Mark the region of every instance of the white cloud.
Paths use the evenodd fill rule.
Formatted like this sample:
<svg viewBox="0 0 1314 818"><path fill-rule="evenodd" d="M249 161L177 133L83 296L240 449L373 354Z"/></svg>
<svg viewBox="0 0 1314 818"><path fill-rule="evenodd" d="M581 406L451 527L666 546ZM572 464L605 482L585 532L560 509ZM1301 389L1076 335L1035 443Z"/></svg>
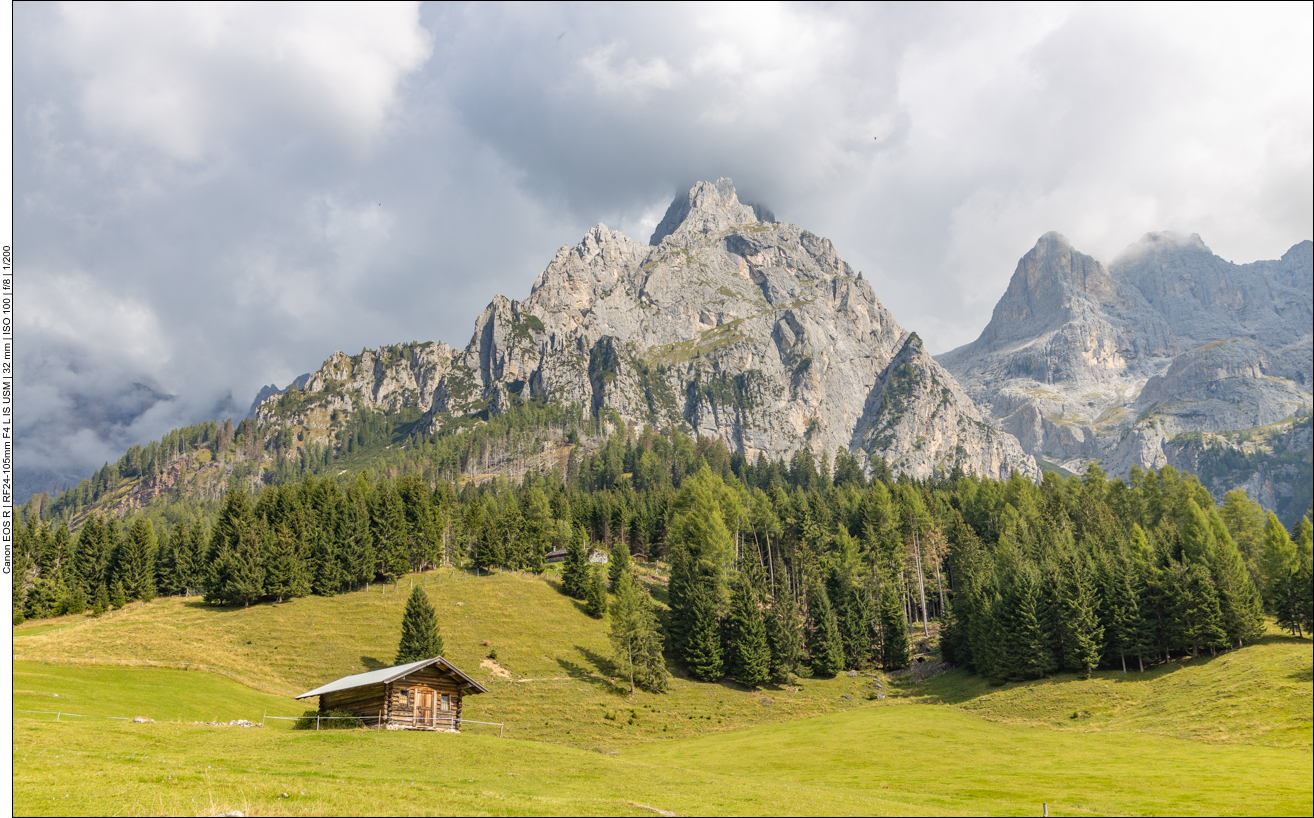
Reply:
<svg viewBox="0 0 1314 818"><path fill-rule="evenodd" d="M66 65L80 76L80 108L92 126L105 133L140 140L179 161L196 162L219 148L237 132L287 117L292 127L325 129L357 147L368 147L383 128L396 101L398 84L430 56L430 38L419 25L416 3L306 4L147 3L139 4L69 3L60 7L60 30L54 33Z"/></svg>
<svg viewBox="0 0 1314 818"><path fill-rule="evenodd" d="M31 276L18 376L27 401L47 420L24 427L19 456L77 472L86 462L182 423L214 416L231 390L240 413L260 384L289 381L335 350L414 339L465 343L474 317L495 291L521 298L556 249L601 220L644 241L679 188L699 179L733 176L742 196L831 239L901 321L940 352L977 336L1021 255L1047 230L1063 231L1079 248L1106 260L1149 229L1199 232L1220 255L1240 261L1275 256L1310 234L1314 217L1311 5L1221 7L1066 5L252 5L16 5L15 9L15 217ZM92 445L79 422L98 403L110 407Z"/></svg>

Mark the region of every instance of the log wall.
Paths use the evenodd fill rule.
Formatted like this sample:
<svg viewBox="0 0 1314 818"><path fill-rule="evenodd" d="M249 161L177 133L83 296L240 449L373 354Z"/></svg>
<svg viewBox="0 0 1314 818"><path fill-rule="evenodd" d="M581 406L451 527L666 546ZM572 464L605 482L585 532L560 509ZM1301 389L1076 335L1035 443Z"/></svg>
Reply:
<svg viewBox="0 0 1314 818"><path fill-rule="evenodd" d="M319 709L322 714L334 710L347 712L365 719L368 726L393 725L400 728L460 732L463 703L463 681L430 666L389 684L378 684L320 695ZM423 690L433 691L434 704L433 719L417 716L416 710ZM442 697L446 693L450 698L449 710L442 710Z"/></svg>

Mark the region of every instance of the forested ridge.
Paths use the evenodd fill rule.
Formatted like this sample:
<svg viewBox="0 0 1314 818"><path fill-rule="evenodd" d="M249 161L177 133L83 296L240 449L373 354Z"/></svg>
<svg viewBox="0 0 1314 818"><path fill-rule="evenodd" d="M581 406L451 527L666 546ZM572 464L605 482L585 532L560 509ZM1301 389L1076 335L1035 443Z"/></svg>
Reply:
<svg viewBox="0 0 1314 818"><path fill-rule="evenodd" d="M564 469L527 470L522 481L458 482L467 460L433 458L463 446L469 458L474 434L429 441L415 439L376 469L334 476L306 468L299 477L251 491L235 485L213 504L176 503L122 520L91 514L75 533L64 518L53 524L30 512L16 530L14 620L107 608L162 595L199 594L215 605L248 605L310 594L333 595L440 565L543 572L549 551L565 549L562 591L586 600L588 613L630 618L643 654L634 659L635 683L660 690L662 653L701 680L732 678L750 686L871 667L903 669L938 638L942 659L1000 681L1109 667L1137 669L1179 654L1239 647L1262 632L1265 612L1296 634L1311 628L1311 526L1307 515L1293 534L1238 490L1218 505L1196 478L1169 468L1108 481L1095 465L1083 477L991 480L956 474L921 482L894 477L877 461L871 477L842 449L832 459L801 450L789 462L747 461L717 442L620 429L588 455L575 447ZM629 577L630 555L664 567L648 587L670 604L659 629L644 626L647 591ZM611 601L585 555L590 547L610 551ZM510 442L534 424L521 420L482 431ZM556 431L568 438L578 432L563 422Z"/></svg>

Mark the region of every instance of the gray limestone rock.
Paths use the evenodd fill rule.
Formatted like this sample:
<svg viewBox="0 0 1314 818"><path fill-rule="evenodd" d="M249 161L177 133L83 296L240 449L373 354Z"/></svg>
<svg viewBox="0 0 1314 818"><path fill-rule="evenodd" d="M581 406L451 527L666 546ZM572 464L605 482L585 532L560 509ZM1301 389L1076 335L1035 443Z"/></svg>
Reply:
<svg viewBox="0 0 1314 818"><path fill-rule="evenodd" d="M1217 257L1198 237L1151 232L1118 256L1108 268L1076 250L1058 233L1048 233L1022 259L987 328L976 341L938 357L993 424L1017 437L1027 453L1077 471L1094 459L1113 475L1124 475L1133 467L1159 467L1171 461L1165 447L1184 432L1221 433L1285 423L1311 406L1311 301L1311 241L1296 244L1279 260L1237 265ZM1173 457L1185 458L1177 444Z"/></svg>
<svg viewBox="0 0 1314 818"><path fill-rule="evenodd" d="M638 427L673 428L721 440L746 457L786 458L803 446L819 455L847 449L863 460L885 457L894 469L918 477L955 469L1003 477L1015 471L1038 478L1038 467L1011 436L990 428L951 374L924 353L919 340L902 329L863 280L839 256L830 241L797 226L777 223L766 208L741 203L730 179L699 183L674 201L647 245L598 224L575 247L562 247L538 277L524 302L497 296L476 321L470 343L460 352L438 345L383 349L352 358L337 353L304 385L307 393L334 390L330 409L415 407L426 412L428 430L437 432L449 418L485 409L498 413L518 397L535 397L597 411ZM273 422L273 397L256 412L262 422ZM305 412L296 421L307 427L323 419ZM902 390L897 398L885 393L893 382Z"/></svg>

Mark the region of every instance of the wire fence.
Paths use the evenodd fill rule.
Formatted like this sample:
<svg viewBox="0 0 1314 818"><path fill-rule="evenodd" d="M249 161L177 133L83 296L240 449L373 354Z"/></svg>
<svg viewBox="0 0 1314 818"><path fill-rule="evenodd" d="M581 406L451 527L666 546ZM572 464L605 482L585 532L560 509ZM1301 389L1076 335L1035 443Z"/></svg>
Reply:
<svg viewBox="0 0 1314 818"><path fill-rule="evenodd" d="M373 729L383 729L384 718L380 716L313 716L307 715L286 717L272 716L266 712L259 723L243 719L235 719L228 722L220 722L217 717L213 722L195 722L193 723L217 726L227 726L238 724L263 727L266 720L288 721L304 723L308 730L310 721L314 720L314 730L321 730L322 722L347 720L361 723L362 727L370 727L370 722L374 722ZM80 714L63 711L47 711L20 709L14 709L14 713L26 713L40 715L56 715L55 721L60 721L65 717L88 718L100 718L124 721L136 721L142 717L135 718ZM493 723L463 719L454 719L455 732L460 732L460 727L466 724L475 724L499 727L499 738L504 737L504 723ZM154 720L140 719L153 722Z"/></svg>
<svg viewBox="0 0 1314 818"><path fill-rule="evenodd" d="M196 670L217 673L252 688L267 692L286 693L288 689L272 687L260 681L247 678L224 668L189 662L171 662L151 660L106 658L94 657L89 658L75 657L38 657L13 653L13 660L34 661L52 664L71 665L114 666L168 668L187 670Z"/></svg>

